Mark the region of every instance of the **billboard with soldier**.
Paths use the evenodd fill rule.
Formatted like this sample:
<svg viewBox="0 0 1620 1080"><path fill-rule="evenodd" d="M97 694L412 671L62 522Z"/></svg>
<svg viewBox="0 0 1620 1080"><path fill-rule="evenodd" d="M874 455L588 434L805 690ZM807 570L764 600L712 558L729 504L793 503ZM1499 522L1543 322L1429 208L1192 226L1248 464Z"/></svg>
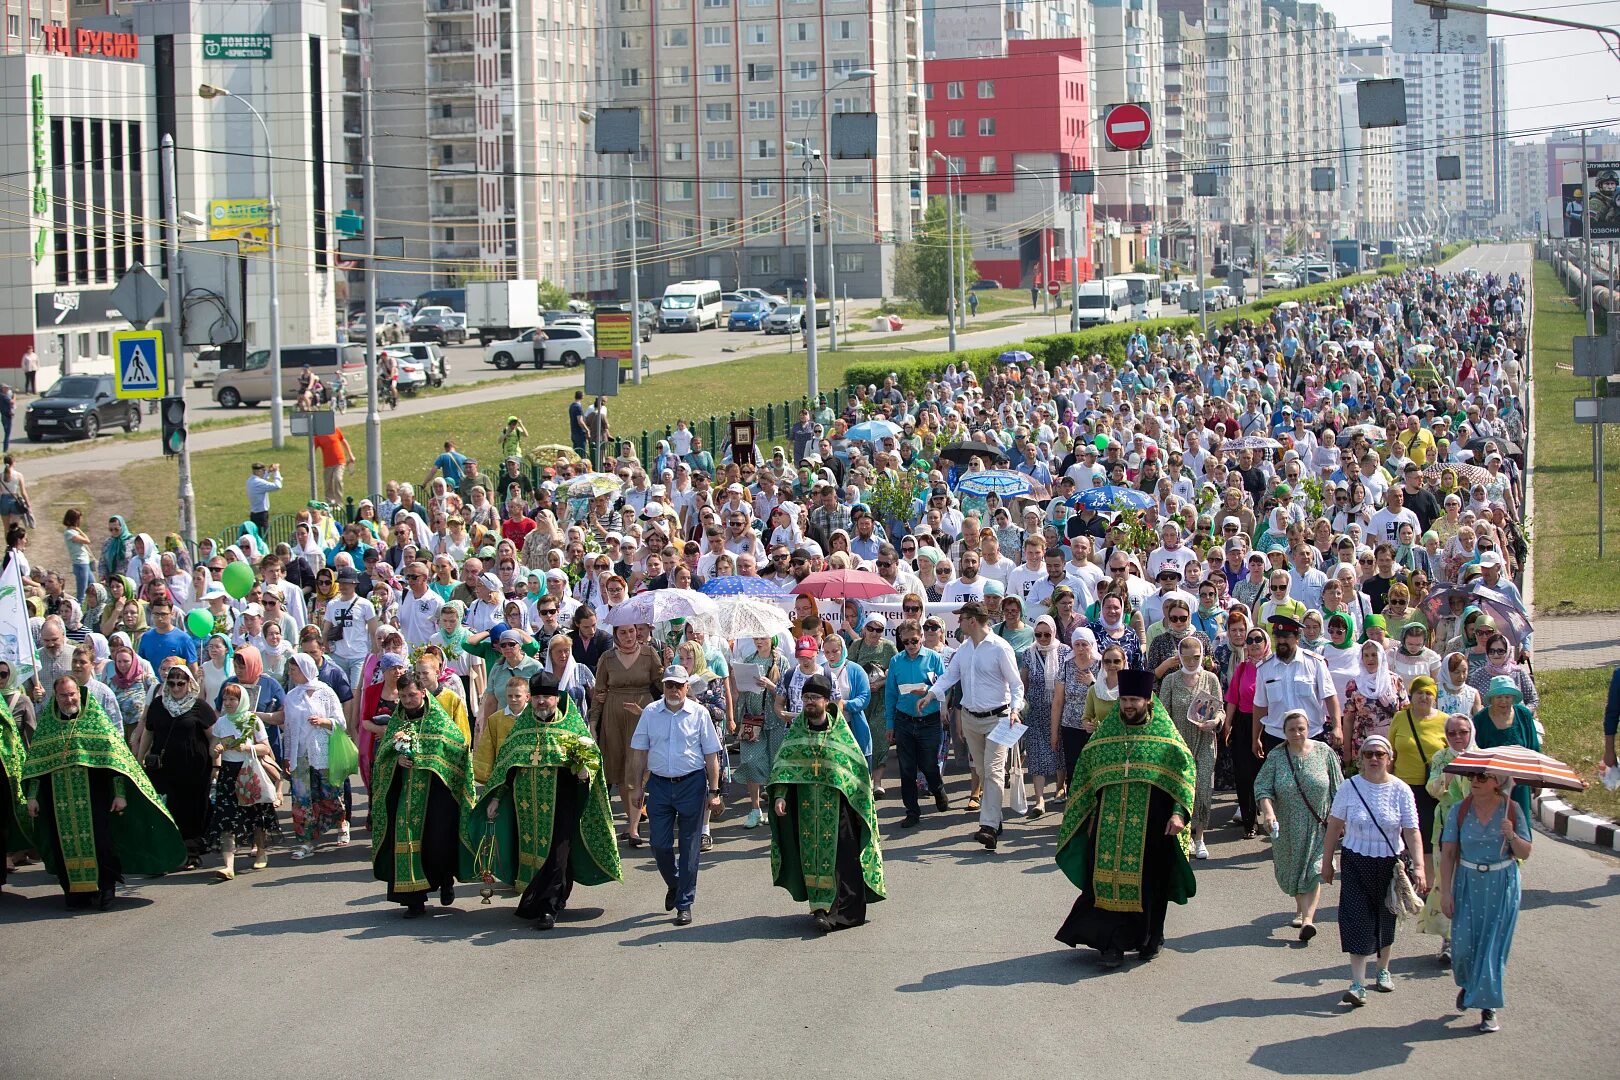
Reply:
<svg viewBox="0 0 1620 1080"><path fill-rule="evenodd" d="M1584 193L1584 185L1575 183L1564 183L1561 189L1561 217L1563 224L1563 237L1567 239L1577 239L1583 237Z"/></svg>
<svg viewBox="0 0 1620 1080"><path fill-rule="evenodd" d="M1611 240L1620 239L1620 162L1587 162L1587 193L1591 240Z"/></svg>

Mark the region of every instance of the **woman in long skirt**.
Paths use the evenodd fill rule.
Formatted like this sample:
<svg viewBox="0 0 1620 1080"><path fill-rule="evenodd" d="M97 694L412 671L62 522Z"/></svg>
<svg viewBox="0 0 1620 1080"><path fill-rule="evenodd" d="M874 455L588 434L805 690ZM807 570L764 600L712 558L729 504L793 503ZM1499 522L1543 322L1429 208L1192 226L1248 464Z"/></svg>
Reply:
<svg viewBox="0 0 1620 1080"><path fill-rule="evenodd" d="M1045 780L1052 777L1055 785L1061 785L1062 760L1052 746L1053 709L1055 688L1063 665L1073 650L1059 639L1054 619L1043 615L1034 625L1034 643L1019 655L1018 662L1025 690L1026 710L1022 719L1029 729L1024 748L1035 794L1035 802L1027 809L1027 818L1034 820L1045 813Z"/></svg>
<svg viewBox="0 0 1620 1080"><path fill-rule="evenodd" d="M1387 994L1395 989L1388 965L1396 931L1396 917L1385 904L1398 856L1410 851L1415 890L1425 891L1425 863L1416 802L1409 785L1390 774L1391 744L1383 735L1371 735L1364 740L1359 751L1359 775L1339 786L1330 814L1325 837L1321 877L1324 884L1332 884L1335 876L1334 859L1343 843L1342 883L1338 913L1341 950L1350 956L1351 984L1341 1000L1357 1008L1367 1003L1365 976L1368 963L1376 954L1378 967L1372 989Z"/></svg>
<svg viewBox="0 0 1620 1080"><path fill-rule="evenodd" d="M267 730L257 714L249 708L244 687L238 683L228 683L221 690L221 712L210 733L220 763L213 791L212 814L205 839L207 848L220 851L224 866L214 874L223 881L234 879L236 848L240 838L253 837L253 869L262 869L267 865L266 846L268 836L279 831L276 808L279 803L258 803L243 807L236 797L237 776L252 755L271 760Z"/></svg>
<svg viewBox="0 0 1620 1080"><path fill-rule="evenodd" d="M1276 884L1297 903L1292 925L1300 930L1299 940L1307 943L1318 933L1313 921L1320 897L1324 833L1330 808L1343 779L1337 754L1324 743L1309 738L1309 722L1305 713L1295 709L1284 717L1285 742L1270 751L1255 781L1255 793L1260 817L1275 833L1271 843Z"/></svg>
<svg viewBox="0 0 1620 1080"><path fill-rule="evenodd" d="M1494 775L1470 776L1470 794L1449 813L1443 835L1439 886L1444 913L1452 919L1453 975L1459 987L1458 1009L1481 1008L1480 1033L1499 1031L1496 1012L1503 1007L1505 968L1514 934L1521 895L1519 863L1531 855L1532 841L1529 821L1509 796L1513 781Z"/></svg>
<svg viewBox="0 0 1620 1080"><path fill-rule="evenodd" d="M739 761L732 777L747 784L751 807L744 821L745 828L755 828L770 820L761 801L774 759L789 725L779 714L776 702L776 687L792 665L786 656L774 646L771 638L753 638L751 648L740 642L732 662L758 666L760 689L744 691L733 689L739 728Z"/></svg>

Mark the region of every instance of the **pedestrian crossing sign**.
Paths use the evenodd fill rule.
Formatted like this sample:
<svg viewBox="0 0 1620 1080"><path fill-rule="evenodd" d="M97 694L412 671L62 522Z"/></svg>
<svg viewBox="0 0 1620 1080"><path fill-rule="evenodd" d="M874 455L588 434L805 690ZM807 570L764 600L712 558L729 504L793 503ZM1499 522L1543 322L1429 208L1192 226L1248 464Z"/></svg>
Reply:
<svg viewBox="0 0 1620 1080"><path fill-rule="evenodd" d="M113 346L115 365L115 396L120 399L158 399L162 397L165 380L165 367L162 330L136 330L113 333Z"/></svg>

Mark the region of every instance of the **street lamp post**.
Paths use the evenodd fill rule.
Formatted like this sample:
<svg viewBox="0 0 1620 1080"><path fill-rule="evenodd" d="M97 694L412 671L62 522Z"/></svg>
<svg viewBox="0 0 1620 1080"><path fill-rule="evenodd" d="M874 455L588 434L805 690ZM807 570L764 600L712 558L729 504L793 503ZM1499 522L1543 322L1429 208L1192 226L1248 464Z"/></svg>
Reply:
<svg viewBox="0 0 1620 1080"><path fill-rule="evenodd" d="M273 148L268 127L263 117L250 101L216 85L204 83L198 87L198 96L205 100L230 96L246 107L257 121L265 142L265 160L269 227L268 244L269 272L269 316L272 446L279 449L284 445L283 413L282 364L280 337L278 264L279 210L275 193Z"/></svg>
<svg viewBox="0 0 1620 1080"><path fill-rule="evenodd" d="M948 351L954 354L957 350L957 296L955 235L955 203L952 193L952 182L956 174L954 163L939 151L934 149L931 156L943 163L947 170L947 242L949 306L948 317Z"/></svg>
<svg viewBox="0 0 1620 1080"><path fill-rule="evenodd" d="M1055 175L1053 181L1054 188L1053 197L1053 218L1049 237L1043 241L1040 257L1040 269L1046 284L1050 284L1055 277L1055 261L1051 259L1049 253L1057 226L1057 212L1059 181ZM1015 164L1015 170L1031 175L1038 183L1042 179L1039 173L1021 164ZM1050 312L1051 304L1049 289L1046 307Z"/></svg>
<svg viewBox="0 0 1620 1080"><path fill-rule="evenodd" d="M787 143L787 148L800 150L804 153L803 192L805 202L806 318L805 334L808 401L813 409L819 396L819 385L817 331L818 309L816 301L814 258L815 254L814 235L815 209L811 184L811 175L817 160L821 159L826 184L827 228L826 251L828 264L829 318L829 348L837 349L836 269L834 264L833 211L830 169L809 141L810 124L824 107L826 99L834 89L847 82L869 80L875 77L875 68L851 69L837 82L825 87L801 129L801 140Z"/></svg>

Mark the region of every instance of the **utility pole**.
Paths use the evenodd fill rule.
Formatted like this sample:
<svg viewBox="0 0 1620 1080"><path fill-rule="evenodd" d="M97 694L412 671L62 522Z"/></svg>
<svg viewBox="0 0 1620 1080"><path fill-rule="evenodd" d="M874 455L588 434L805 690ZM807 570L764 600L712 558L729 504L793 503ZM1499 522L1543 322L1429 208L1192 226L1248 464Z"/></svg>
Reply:
<svg viewBox="0 0 1620 1080"><path fill-rule="evenodd" d="M1588 130L1583 128L1581 134L1581 166L1579 178L1579 189L1582 195L1582 234L1584 254L1583 289L1587 336L1595 336L1595 307L1592 274L1592 247L1588 155ZM1602 491L1602 474L1601 465L1603 450L1602 423L1592 425L1593 459L1593 480ZM1599 393L1599 380L1595 377L1590 380L1590 396L1597 397ZM1600 517L1598 531L1600 538L1603 531Z"/></svg>
<svg viewBox="0 0 1620 1080"><path fill-rule="evenodd" d="M814 224L816 207L812 196L811 175L813 161L809 149L805 144L802 188L805 206L805 274L806 296L805 335L808 401L813 409L819 396L819 381L817 345Z"/></svg>
<svg viewBox="0 0 1620 1080"><path fill-rule="evenodd" d="M183 338L184 298L185 292L178 237L181 225L176 186L175 144L172 135L164 134L161 145L161 165L166 194L164 213L167 228L165 244L168 267L168 304L169 391L171 396L182 397L185 386L185 360ZM190 551L196 551L197 535L194 492L188 440L181 438L178 453L178 500L180 532Z"/></svg>
<svg viewBox="0 0 1620 1080"><path fill-rule="evenodd" d="M1207 315L1207 292L1205 288L1204 263L1204 247L1202 231L1202 207L1200 198L1195 192L1193 199L1195 214L1194 234L1195 254L1195 286L1198 291L1199 301L1199 314L1202 336L1207 339L1208 334Z"/></svg>
<svg viewBox="0 0 1620 1080"><path fill-rule="evenodd" d="M827 278L830 310L829 315L829 351L836 351L838 347L837 326L837 295L834 238L834 228L833 187L827 159L823 158L823 165L826 199L826 216L824 227L826 257L828 262ZM817 313L812 301L812 322Z"/></svg>
<svg viewBox="0 0 1620 1080"><path fill-rule="evenodd" d="M953 354L957 351L957 330L956 326L957 306L955 231L955 206L952 190L954 171L951 160L936 149L931 155L946 166L947 221L948 299L948 351Z"/></svg>
<svg viewBox="0 0 1620 1080"><path fill-rule="evenodd" d="M626 166L629 179L631 238L630 236L630 262L629 273L632 316L632 381L635 386L641 386L643 375L643 357L641 345L640 326L641 319L638 262L638 219L636 181L634 169L637 153L627 155Z"/></svg>
<svg viewBox="0 0 1620 1080"><path fill-rule="evenodd" d="M376 278L376 174L373 154L372 79L370 46L371 22L369 16L365 21L366 41L362 56L362 143L364 178L363 211L367 239L365 277L367 324L366 350L367 396L366 428L367 486L369 495L380 496L383 490L382 449L379 412L376 309L377 301Z"/></svg>

